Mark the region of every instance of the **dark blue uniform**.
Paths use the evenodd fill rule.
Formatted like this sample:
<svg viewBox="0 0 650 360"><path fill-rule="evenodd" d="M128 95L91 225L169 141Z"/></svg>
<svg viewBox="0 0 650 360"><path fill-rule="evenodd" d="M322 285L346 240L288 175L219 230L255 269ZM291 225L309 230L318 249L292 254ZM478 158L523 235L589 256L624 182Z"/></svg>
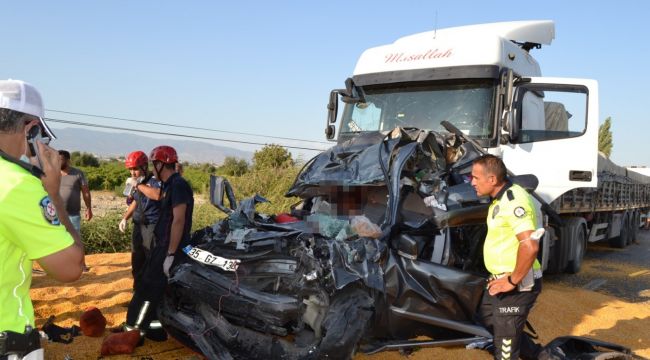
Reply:
<svg viewBox="0 0 650 360"><path fill-rule="evenodd" d="M156 247L160 246L165 248L165 257L167 252L167 248L169 244L173 217L173 208L181 204L186 204L185 220L183 234L181 241L178 247L177 254L183 246L189 244L192 222L193 204L194 206L193 192L190 186L185 179L181 177L178 173L174 173L162 186L161 210L160 211L159 221L155 229L156 243Z"/></svg>
<svg viewBox="0 0 650 360"><path fill-rule="evenodd" d="M132 216L133 224L131 260L132 262L132 273L134 280L134 288L142 275L141 272L146 260L150 255L153 242L154 232L154 228L158 221L160 209L160 201L150 199L137 190L134 195L134 201L136 201L136 208ZM145 185L158 189L161 187L160 181L152 177Z"/></svg>

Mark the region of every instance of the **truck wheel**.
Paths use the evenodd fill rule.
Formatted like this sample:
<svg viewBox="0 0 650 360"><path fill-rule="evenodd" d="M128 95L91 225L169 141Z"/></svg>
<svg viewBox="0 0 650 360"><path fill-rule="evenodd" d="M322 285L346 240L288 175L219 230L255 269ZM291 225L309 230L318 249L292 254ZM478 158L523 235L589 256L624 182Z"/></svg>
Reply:
<svg viewBox="0 0 650 360"><path fill-rule="evenodd" d="M547 266L545 272L549 274L556 274L561 272L565 264L562 264L561 259L563 244L561 238L555 239L554 241L555 236L545 236L542 241L548 241L550 242ZM558 229L554 233L561 235L562 228Z"/></svg>
<svg viewBox="0 0 650 360"><path fill-rule="evenodd" d="M628 244L630 244L637 241L638 236L639 232L640 216L639 210L635 210L630 220L629 240Z"/></svg>
<svg viewBox="0 0 650 360"><path fill-rule="evenodd" d="M574 257L568 263L566 270L567 273L574 274L579 273L586 249L586 234L585 229L581 222L583 222L581 218L573 218L567 222L567 226L563 228L570 234L571 244L575 247Z"/></svg>
<svg viewBox="0 0 650 360"><path fill-rule="evenodd" d="M628 221L629 216L627 211L623 216L621 223L621 228L619 236L610 238L609 241L610 246L616 248L623 248L627 245L628 241L629 232Z"/></svg>

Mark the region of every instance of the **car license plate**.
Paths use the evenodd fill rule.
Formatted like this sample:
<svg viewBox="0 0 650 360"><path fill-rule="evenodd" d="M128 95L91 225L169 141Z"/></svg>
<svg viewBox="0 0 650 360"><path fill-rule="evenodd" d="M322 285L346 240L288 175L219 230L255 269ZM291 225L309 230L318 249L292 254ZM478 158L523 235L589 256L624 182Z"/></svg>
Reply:
<svg viewBox="0 0 650 360"><path fill-rule="evenodd" d="M229 259L218 256L211 253L207 251L188 245L182 249L188 256L194 260L210 266L216 266L226 271L236 271L241 261L237 259Z"/></svg>

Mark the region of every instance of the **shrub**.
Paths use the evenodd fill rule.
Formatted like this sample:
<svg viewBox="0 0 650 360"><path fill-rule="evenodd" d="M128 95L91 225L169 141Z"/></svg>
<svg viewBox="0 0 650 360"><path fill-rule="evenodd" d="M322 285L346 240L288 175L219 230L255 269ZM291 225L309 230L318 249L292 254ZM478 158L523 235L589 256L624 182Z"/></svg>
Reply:
<svg viewBox="0 0 650 360"><path fill-rule="evenodd" d="M118 225L122 217L122 212L107 212L103 217L94 217L91 221L82 223L81 234L85 249L86 254L101 253L126 252L131 251L131 239L132 223L125 234L121 233L118 229Z"/></svg>
<svg viewBox="0 0 650 360"><path fill-rule="evenodd" d="M206 192L206 187L209 183L209 179L210 173L206 172L202 170L201 165L192 165L188 166L185 166L183 176L188 182L195 193L201 194Z"/></svg>
<svg viewBox="0 0 650 360"><path fill-rule="evenodd" d="M229 156L224 159L224 163L219 167L220 172L226 175L231 176L240 176L245 174L248 170L248 163L243 159L238 159L234 157Z"/></svg>
<svg viewBox="0 0 650 360"><path fill-rule="evenodd" d="M76 167L100 167L100 161L93 155L89 153L75 151L71 153L71 158L70 160L72 165Z"/></svg>
<svg viewBox="0 0 650 360"><path fill-rule="evenodd" d="M284 195L289 189L295 179L299 169L295 167L283 169L268 168L252 171L243 176L237 177L227 177L232 186L238 201L244 198L251 197L256 193L261 195L271 202L258 205L257 210L262 213L274 214L288 211L291 205L297 202L299 198L286 198Z"/></svg>
<svg viewBox="0 0 650 360"><path fill-rule="evenodd" d="M195 204L193 213L192 228L192 232L210 226L214 224L225 217L226 215L215 207L209 203Z"/></svg>
<svg viewBox="0 0 650 360"><path fill-rule="evenodd" d="M92 190L113 190L117 187L123 187L125 181L130 175L129 171L124 166L123 162L115 161L101 161L99 167L85 167L81 166L80 168L85 174L88 181L89 187Z"/></svg>
<svg viewBox="0 0 650 360"><path fill-rule="evenodd" d="M273 168L277 169L282 168L289 168L294 166L294 162L289 151L285 148L279 145L271 144L272 145L267 145L258 151L255 151L253 157L253 170L259 170Z"/></svg>

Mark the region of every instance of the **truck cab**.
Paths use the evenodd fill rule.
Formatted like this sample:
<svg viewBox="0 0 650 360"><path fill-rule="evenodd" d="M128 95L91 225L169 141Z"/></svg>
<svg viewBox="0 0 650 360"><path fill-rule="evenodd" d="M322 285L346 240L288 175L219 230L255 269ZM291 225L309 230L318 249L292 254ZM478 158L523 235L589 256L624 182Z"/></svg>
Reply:
<svg viewBox="0 0 650 360"><path fill-rule="evenodd" d="M597 187L598 87L594 80L541 77L540 67L531 52L551 43L555 35L554 22L546 20L505 22L440 29L403 37L391 44L370 48L363 52L345 89L333 90L330 97L326 136L341 143L368 131L389 131L397 127L407 128L412 127L440 132L447 131L440 123L448 121L490 153L501 156L512 174L533 174L540 180L536 191L542 203L549 204L567 192L579 188ZM550 241L546 241L542 264L547 266ZM548 237L553 238L552 230Z"/></svg>

